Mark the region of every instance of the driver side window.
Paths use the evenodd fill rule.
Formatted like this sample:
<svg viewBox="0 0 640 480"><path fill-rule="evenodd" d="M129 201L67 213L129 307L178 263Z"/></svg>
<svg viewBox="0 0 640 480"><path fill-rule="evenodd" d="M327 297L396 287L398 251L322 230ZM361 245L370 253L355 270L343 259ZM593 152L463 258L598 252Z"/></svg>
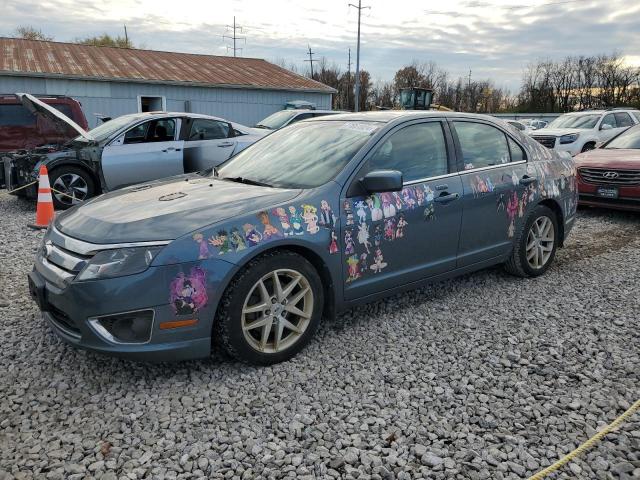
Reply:
<svg viewBox="0 0 640 480"><path fill-rule="evenodd" d="M175 119L167 118L148 121L135 126L126 132L124 136L124 144L131 144L155 142L173 141L175 137Z"/></svg>
<svg viewBox="0 0 640 480"><path fill-rule="evenodd" d="M382 170L397 170L401 172L405 183L437 176L447 174L448 168L446 142L441 122L428 122L407 126L394 133L382 142L376 149L367 162L367 171Z"/></svg>

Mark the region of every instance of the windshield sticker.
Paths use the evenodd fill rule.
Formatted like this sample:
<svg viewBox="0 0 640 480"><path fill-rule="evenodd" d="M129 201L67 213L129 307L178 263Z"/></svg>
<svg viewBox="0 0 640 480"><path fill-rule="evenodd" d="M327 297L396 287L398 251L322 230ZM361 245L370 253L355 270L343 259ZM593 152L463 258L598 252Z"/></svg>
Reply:
<svg viewBox="0 0 640 480"><path fill-rule="evenodd" d="M193 267L187 277L182 271L178 275L170 284L170 302L176 315L190 315L197 312L207 304L208 299L206 291L206 274L200 267Z"/></svg>
<svg viewBox="0 0 640 480"><path fill-rule="evenodd" d="M378 129L379 127L378 125L367 122L345 122L339 129L343 129L355 131L367 134L370 134Z"/></svg>

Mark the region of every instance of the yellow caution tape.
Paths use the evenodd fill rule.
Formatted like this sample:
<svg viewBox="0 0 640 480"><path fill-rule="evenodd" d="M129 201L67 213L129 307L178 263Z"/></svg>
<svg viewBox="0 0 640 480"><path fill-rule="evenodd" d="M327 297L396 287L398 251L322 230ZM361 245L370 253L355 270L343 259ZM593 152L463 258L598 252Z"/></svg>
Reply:
<svg viewBox="0 0 640 480"><path fill-rule="evenodd" d="M640 398L628 409L611 423L604 428L574 450L550 466L530 477L528 480L541 480L550 474L556 471L569 462L574 458L590 448L605 436L616 428L628 418L640 409Z"/></svg>
<svg viewBox="0 0 640 480"><path fill-rule="evenodd" d="M4 192L0 192L0 195L7 195L15 192L28 187L30 186L38 183L38 180L32 182L22 186L10 191Z"/></svg>
<svg viewBox="0 0 640 480"><path fill-rule="evenodd" d="M68 194L64 192L59 191L51 187L51 191L57 193L61 195L66 196L75 200L79 202L83 202L84 200L78 198Z"/></svg>

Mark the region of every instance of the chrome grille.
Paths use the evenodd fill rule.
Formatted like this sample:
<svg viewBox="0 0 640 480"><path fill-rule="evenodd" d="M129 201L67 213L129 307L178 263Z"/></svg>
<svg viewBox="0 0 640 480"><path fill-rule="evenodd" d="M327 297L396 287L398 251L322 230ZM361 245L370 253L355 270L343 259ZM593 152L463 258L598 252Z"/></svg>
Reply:
<svg viewBox="0 0 640 480"><path fill-rule="evenodd" d="M532 138L533 138L541 144L546 147L552 149L554 148L556 143L557 137L553 136L532 136Z"/></svg>
<svg viewBox="0 0 640 480"><path fill-rule="evenodd" d="M50 241L46 241L44 245L44 257L49 263L74 276L78 274L84 267L91 256L78 254L78 253L67 250L57 245Z"/></svg>
<svg viewBox="0 0 640 480"><path fill-rule="evenodd" d="M640 170L602 169L604 168L579 168L579 174L586 183L626 186L631 186L640 185Z"/></svg>

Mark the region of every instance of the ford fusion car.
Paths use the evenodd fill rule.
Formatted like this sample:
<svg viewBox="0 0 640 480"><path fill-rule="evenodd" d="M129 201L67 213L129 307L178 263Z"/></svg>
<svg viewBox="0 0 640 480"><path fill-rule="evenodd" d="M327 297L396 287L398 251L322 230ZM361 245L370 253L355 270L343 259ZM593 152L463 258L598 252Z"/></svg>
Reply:
<svg viewBox="0 0 640 480"><path fill-rule="evenodd" d="M189 113L153 112L124 115L109 121L87 132L62 113L28 94L16 94L31 111L76 131L77 137L58 150L50 153L42 152L20 152L5 155L0 160L0 171L4 162L4 181L8 190L25 186L37 179L40 165L44 164L48 167L51 186L55 189L53 199L56 209L65 209L100 193L114 190L129 185L175 175L198 171L219 165L233 155L265 135L265 131L254 129L216 117ZM18 193L31 198L37 198L37 184L23 189Z"/></svg>
<svg viewBox="0 0 640 480"><path fill-rule="evenodd" d="M574 164L570 156L551 151L501 121L486 116L434 111L412 112L389 111L339 115L304 121L270 134L214 170L129 187L97 197L59 215L45 235L29 277L30 290L51 327L63 340L77 347L143 360L174 360L206 357L217 347L248 363L271 364L289 359L310 340L323 317L331 317L344 309L404 290L498 264L521 277L536 277L548 269L574 224L577 198Z"/></svg>

